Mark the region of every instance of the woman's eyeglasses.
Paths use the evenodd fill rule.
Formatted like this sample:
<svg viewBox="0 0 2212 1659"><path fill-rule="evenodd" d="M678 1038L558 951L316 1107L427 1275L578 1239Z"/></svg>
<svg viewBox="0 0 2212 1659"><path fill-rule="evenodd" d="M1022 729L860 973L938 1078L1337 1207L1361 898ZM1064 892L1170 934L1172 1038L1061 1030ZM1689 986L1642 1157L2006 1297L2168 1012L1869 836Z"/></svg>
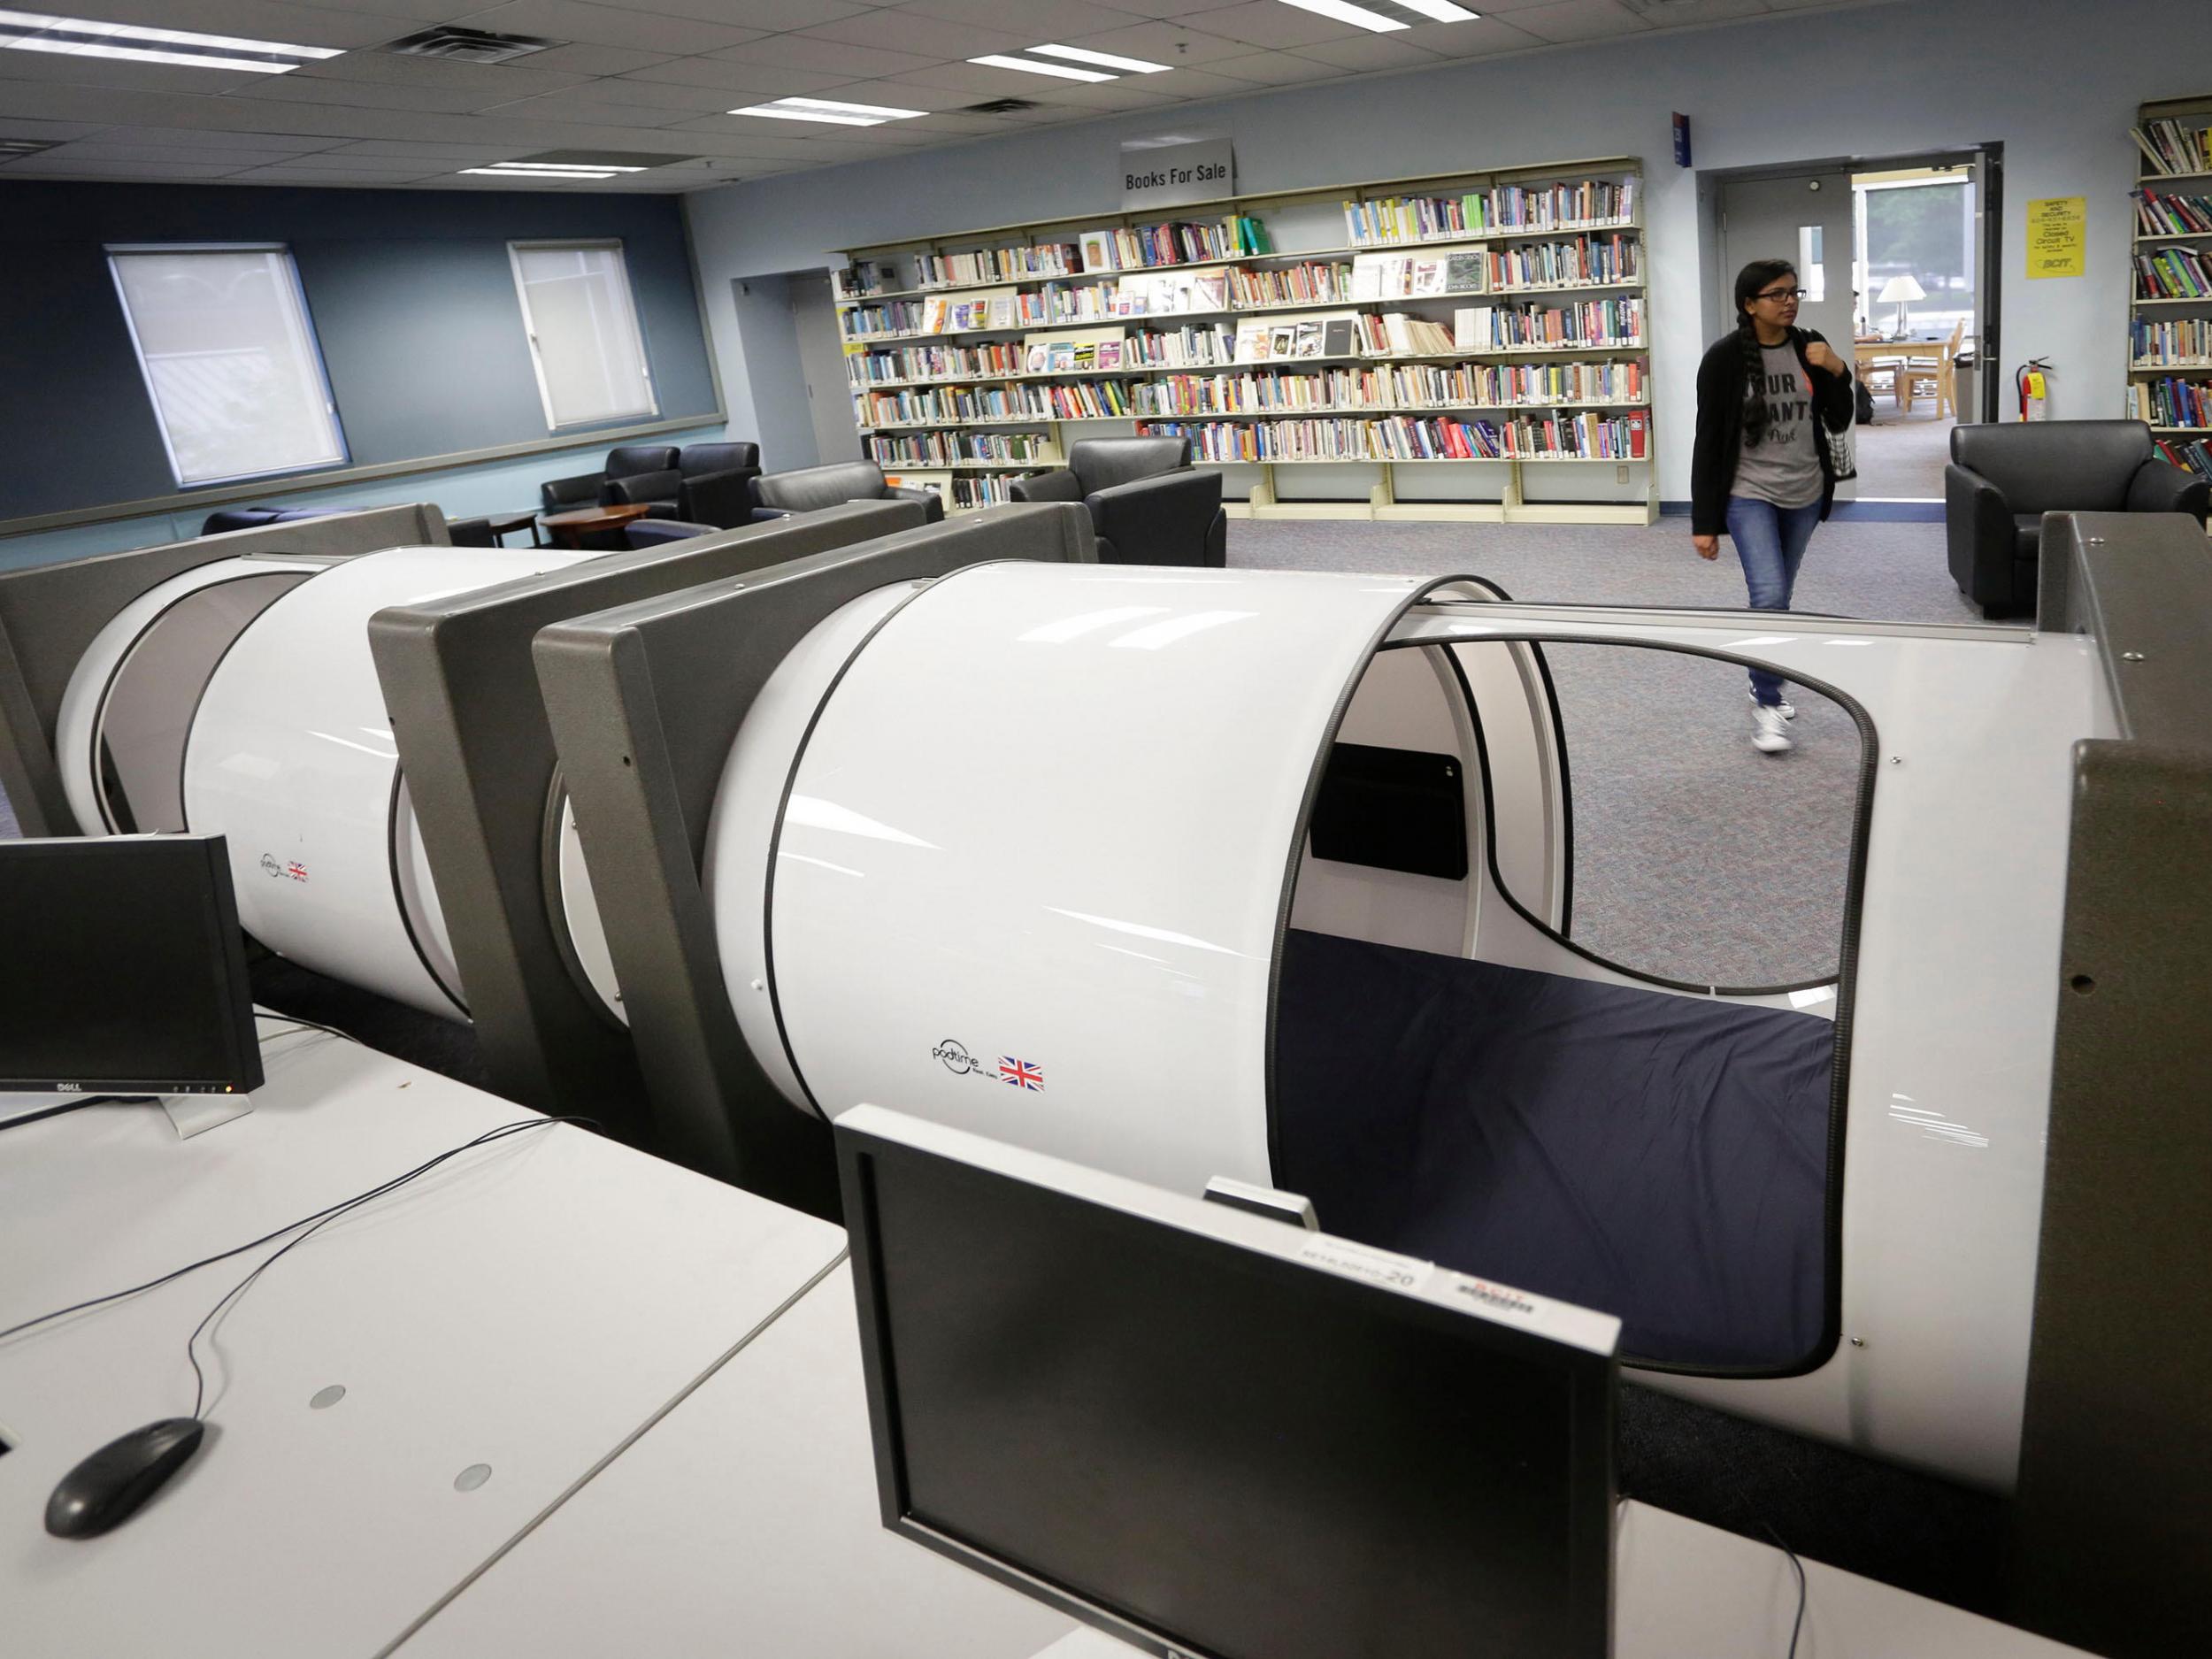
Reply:
<svg viewBox="0 0 2212 1659"><path fill-rule="evenodd" d="M1803 288L1792 288L1771 289L1758 293L1755 297L1758 301L1781 302L1801 300L1807 292Z"/></svg>

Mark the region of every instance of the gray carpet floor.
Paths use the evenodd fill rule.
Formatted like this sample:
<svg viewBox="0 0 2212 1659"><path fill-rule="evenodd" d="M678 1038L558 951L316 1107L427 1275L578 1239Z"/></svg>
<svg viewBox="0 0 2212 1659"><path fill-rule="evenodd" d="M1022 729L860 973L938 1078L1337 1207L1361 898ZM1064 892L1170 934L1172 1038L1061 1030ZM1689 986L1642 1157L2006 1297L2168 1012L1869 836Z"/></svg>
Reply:
<svg viewBox="0 0 2212 1659"><path fill-rule="evenodd" d="M1792 687L1793 750L1775 757L1755 752L1745 675L1733 666L1671 652L1568 644L1548 648L1566 734L1572 807L1573 940L1612 961L1665 978L1712 986L1793 985L1837 972L1854 808L1863 756L1856 725L1843 706L1806 687ZM1713 564L1694 557L1686 519L1671 518L1647 528L1336 524L1324 521L1238 520L1230 526L1232 566L1484 575L1517 599L1732 608L1743 604L1742 574L1727 541ZM1935 524L1832 523L1817 531L1799 578L1799 610L1904 620L1978 621L1944 570L1942 527Z"/></svg>
<svg viewBox="0 0 2212 1659"><path fill-rule="evenodd" d="M1886 395L1877 395L1875 423L1857 427L1856 443L1859 476L1855 495L1858 499L1941 500L1944 489L1944 470L1949 457L1949 434L1955 423L1950 416L1935 417L1932 399L1920 398L1910 414L1901 414Z"/></svg>

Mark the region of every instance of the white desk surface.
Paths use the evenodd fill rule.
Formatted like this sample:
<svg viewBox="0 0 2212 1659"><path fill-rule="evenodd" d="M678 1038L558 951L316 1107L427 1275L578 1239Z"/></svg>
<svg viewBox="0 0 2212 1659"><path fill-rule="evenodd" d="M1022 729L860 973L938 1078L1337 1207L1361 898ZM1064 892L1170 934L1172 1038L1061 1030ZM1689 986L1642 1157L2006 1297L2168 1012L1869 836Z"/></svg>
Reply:
<svg viewBox="0 0 2212 1659"><path fill-rule="evenodd" d="M1025 1659L1072 1626L1067 1617L881 1528L849 1265L840 1267L401 1647L396 1659L651 1655L657 1659L734 1654L787 1659Z"/></svg>
<svg viewBox="0 0 2212 1659"><path fill-rule="evenodd" d="M668 1659L738 1653L799 1659L1128 1659L1135 1651L883 1530L879 1521L849 1264L826 1278L763 1335L434 1617L399 1652L396 1659L477 1659L497 1654L549 1659L636 1651ZM1616 1659L1780 1659L1797 1603L1794 1574L1780 1550L1633 1502L1622 1506L1617 1534ZM1800 1659L2054 1659L2077 1651L1810 1561Z"/></svg>
<svg viewBox="0 0 2212 1659"><path fill-rule="evenodd" d="M837 1258L841 1230L564 1125L477 1149L320 1232L268 1271L200 1347L210 1371L211 1432L196 1458L136 1516L104 1538L58 1541L42 1527L47 1494L67 1468L119 1432L191 1409L187 1333L265 1248L0 1345L0 1647L27 1656L374 1655L527 1527ZM0 1131L0 1325L148 1279L359 1192L487 1129L532 1113L321 1033L273 1033L252 1114L184 1141L157 1106L100 1106ZM477 1490L456 1490L459 1471L482 1463L493 1472ZM334 1407L313 1410L309 1398L331 1383L349 1391Z"/></svg>

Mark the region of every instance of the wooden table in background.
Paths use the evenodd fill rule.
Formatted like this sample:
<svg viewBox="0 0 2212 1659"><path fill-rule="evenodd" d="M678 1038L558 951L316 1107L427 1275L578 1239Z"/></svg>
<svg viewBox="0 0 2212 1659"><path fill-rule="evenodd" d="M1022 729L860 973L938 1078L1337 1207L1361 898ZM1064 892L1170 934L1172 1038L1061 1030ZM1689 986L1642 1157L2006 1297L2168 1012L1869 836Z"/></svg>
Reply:
<svg viewBox="0 0 2212 1659"><path fill-rule="evenodd" d="M605 531L611 531L650 515L652 509L643 503L594 507L545 516L540 522L554 537L558 545L573 549L582 549L586 535Z"/></svg>
<svg viewBox="0 0 2212 1659"><path fill-rule="evenodd" d="M1886 360L1901 369L1909 365L1924 363L1940 368L1949 342L1944 339L1855 341L1855 357L1857 373L1862 379L1878 359ZM1893 396L1900 410L1905 409L1904 386L1901 377L1893 377Z"/></svg>

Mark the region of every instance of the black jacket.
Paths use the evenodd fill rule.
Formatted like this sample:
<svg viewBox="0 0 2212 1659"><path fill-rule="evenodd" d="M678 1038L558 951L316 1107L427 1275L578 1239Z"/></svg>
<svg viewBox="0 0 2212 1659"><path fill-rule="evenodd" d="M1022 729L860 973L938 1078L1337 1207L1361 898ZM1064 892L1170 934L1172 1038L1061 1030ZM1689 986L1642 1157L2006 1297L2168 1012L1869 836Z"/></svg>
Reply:
<svg viewBox="0 0 2212 1659"><path fill-rule="evenodd" d="M1696 380L1697 416L1692 468L1693 534L1724 534L1727 502L1740 457L1744 406L1748 390L1739 336L1732 333L1713 345L1701 360ZM1790 336L1813 392L1814 410L1831 432L1847 429L1855 412L1852 378L1847 369L1839 376L1814 369L1805 358L1809 343L1825 341L1818 332L1792 328ZM1824 476L1821 517L1824 521L1832 508L1836 481L1826 443L1816 444Z"/></svg>

